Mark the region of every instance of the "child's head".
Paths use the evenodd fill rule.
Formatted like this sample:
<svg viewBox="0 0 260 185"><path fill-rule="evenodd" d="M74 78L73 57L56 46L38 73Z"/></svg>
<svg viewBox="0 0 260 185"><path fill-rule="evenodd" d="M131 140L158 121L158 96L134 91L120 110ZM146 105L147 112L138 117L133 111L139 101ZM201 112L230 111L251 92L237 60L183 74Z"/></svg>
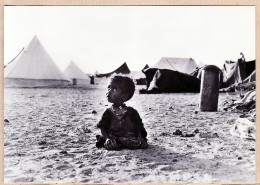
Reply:
<svg viewBox="0 0 260 185"><path fill-rule="evenodd" d="M132 79L126 76L118 75L114 75L116 76L112 76L111 79L108 89L107 98L108 96L108 101L112 103L122 103L127 101L133 97L135 89L135 85Z"/></svg>

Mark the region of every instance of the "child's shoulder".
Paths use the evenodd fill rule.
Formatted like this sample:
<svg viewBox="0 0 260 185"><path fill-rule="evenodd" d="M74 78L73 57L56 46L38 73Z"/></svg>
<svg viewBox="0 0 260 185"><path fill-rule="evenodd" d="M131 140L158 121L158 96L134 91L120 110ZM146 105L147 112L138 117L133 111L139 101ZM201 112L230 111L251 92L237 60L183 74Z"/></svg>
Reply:
<svg viewBox="0 0 260 185"><path fill-rule="evenodd" d="M111 107L107 107L103 110L103 114L109 114Z"/></svg>
<svg viewBox="0 0 260 185"><path fill-rule="evenodd" d="M131 112L138 112L136 109L130 106L127 106L127 110Z"/></svg>
<svg viewBox="0 0 260 185"><path fill-rule="evenodd" d="M113 109L111 105L110 107L106 107L104 110L103 114L112 114L113 113Z"/></svg>

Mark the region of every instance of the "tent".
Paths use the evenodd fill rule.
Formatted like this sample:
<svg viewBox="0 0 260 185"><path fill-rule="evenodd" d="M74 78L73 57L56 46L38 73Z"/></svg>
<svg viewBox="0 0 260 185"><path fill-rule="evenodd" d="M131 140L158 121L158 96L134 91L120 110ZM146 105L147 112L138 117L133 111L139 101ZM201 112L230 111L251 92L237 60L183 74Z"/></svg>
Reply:
<svg viewBox="0 0 260 185"><path fill-rule="evenodd" d="M90 84L90 80L88 76L72 61L71 61L67 67L64 72L65 76L70 80L70 84L75 85L83 85Z"/></svg>
<svg viewBox="0 0 260 185"><path fill-rule="evenodd" d="M100 74L96 74L96 77L100 78L105 77L106 77L106 78L111 76L111 75L115 73L118 74L129 74L130 72L130 71L126 63L123 63L122 65L115 70L109 73Z"/></svg>
<svg viewBox="0 0 260 185"><path fill-rule="evenodd" d="M142 71L149 68L149 65L147 63L142 70Z"/></svg>
<svg viewBox="0 0 260 185"><path fill-rule="evenodd" d="M139 92L143 93L141 92L148 93L170 93L189 92L200 92L200 79L197 78L193 76L183 73L177 72L179 71L174 71L166 69L156 69L152 68L147 70L146 69L145 73L147 80L147 88L146 92L142 91Z"/></svg>
<svg viewBox="0 0 260 185"><path fill-rule="evenodd" d="M161 60L151 67L142 71L146 74L147 88L146 93L160 93L167 92L165 93L176 92L200 92L200 80L196 77L188 75L197 70L198 66L193 59L189 58L169 58L163 57ZM139 91L142 93L143 91Z"/></svg>
<svg viewBox="0 0 260 185"><path fill-rule="evenodd" d="M247 76L251 75L255 70L255 60L251 60L253 61L245 61L245 68Z"/></svg>
<svg viewBox="0 0 260 185"><path fill-rule="evenodd" d="M130 71L132 72L128 75L136 82L136 85L146 85L146 77L144 73L143 74L143 70L147 69L148 68L150 67L146 64L142 70L140 71Z"/></svg>
<svg viewBox="0 0 260 185"><path fill-rule="evenodd" d="M236 64L236 62L234 61L225 61L224 65L223 66L223 71L224 69L226 73L230 73L230 72L234 67Z"/></svg>
<svg viewBox="0 0 260 185"><path fill-rule="evenodd" d="M55 63L48 54L45 49L36 36L34 37L27 47L10 63L4 68L4 83L5 87L36 87L55 86L59 86L68 85L69 81L65 76L60 70Z"/></svg>
<svg viewBox="0 0 260 185"><path fill-rule="evenodd" d="M226 61L224 65L223 74L223 87L227 87L231 85L241 83L249 76L254 72L255 68L255 60L251 61L245 61L244 58L240 58L237 62L230 62Z"/></svg>
<svg viewBox="0 0 260 185"><path fill-rule="evenodd" d="M166 69L174 71L177 71L183 73L190 74L197 70L199 67L196 63L192 58L178 58L162 57L161 60L156 63L152 66L149 68Z"/></svg>

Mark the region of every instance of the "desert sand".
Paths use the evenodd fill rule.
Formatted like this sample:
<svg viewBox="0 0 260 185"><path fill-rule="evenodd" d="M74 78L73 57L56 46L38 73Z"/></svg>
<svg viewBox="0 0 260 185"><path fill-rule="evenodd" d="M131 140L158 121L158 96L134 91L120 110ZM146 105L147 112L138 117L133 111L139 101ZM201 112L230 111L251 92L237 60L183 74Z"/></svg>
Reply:
<svg viewBox="0 0 260 185"><path fill-rule="evenodd" d="M101 132L96 127L104 110L110 105L107 101L105 95L106 90L104 86L95 85L88 88L5 88L4 93L4 136L5 172L4 177L6 183L12 182L63 183L94 183L139 182L255 182L255 141L238 138L231 135L229 131L241 113L221 111L215 112L198 112L198 105L200 98L199 93L165 94L139 94L138 89L133 98L126 104L138 110L148 133L149 148L145 150L131 150L111 151L95 148L95 136ZM237 99L238 93L221 93L219 97L219 107L227 99ZM176 130L189 134L194 134L194 137L183 137L174 134Z"/></svg>

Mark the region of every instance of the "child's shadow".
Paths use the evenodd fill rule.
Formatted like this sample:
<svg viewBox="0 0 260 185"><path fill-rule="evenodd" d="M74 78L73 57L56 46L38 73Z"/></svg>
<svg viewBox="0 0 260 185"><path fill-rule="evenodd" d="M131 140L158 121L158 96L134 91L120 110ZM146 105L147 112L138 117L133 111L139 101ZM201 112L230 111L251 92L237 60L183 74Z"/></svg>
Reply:
<svg viewBox="0 0 260 185"><path fill-rule="evenodd" d="M129 154L132 156L140 160L142 163L142 165L147 165L152 168L156 168L158 166L163 165L169 165L173 164L177 162L184 157L185 157L185 154L176 153L174 150L168 149L158 145L152 145L150 144L148 149L135 150Z"/></svg>
<svg viewBox="0 0 260 185"><path fill-rule="evenodd" d="M192 174L198 178L203 178L204 174L209 174L216 179L223 178L223 169L227 170L231 172L237 172L237 166L231 166L224 163L219 159L217 160L213 160L209 158L205 155L204 157L194 157L195 152L191 150L182 151L175 148L165 148L161 146L157 145L150 145L148 149L142 150L137 150L129 154L134 158L139 159L139 163L138 167L143 168L154 170L156 169L160 170L163 175L163 173L168 174L173 173L180 170L183 174L187 173ZM194 179L185 179L191 181Z"/></svg>

